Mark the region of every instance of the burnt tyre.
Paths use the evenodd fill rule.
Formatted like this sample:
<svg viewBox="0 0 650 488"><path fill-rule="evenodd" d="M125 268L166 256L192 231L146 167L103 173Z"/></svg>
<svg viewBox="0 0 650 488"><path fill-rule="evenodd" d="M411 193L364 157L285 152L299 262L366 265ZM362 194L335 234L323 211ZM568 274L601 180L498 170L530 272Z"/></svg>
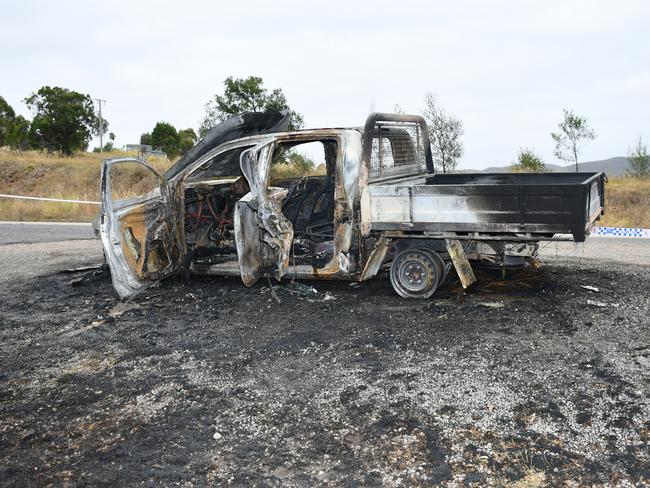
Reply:
<svg viewBox="0 0 650 488"><path fill-rule="evenodd" d="M439 283L444 272L444 263L441 258L439 263L434 254L439 258L435 252L424 249L408 249L398 254L393 261L390 270L390 277L391 283L395 291L401 296L405 298L410 298L425 299L430 297L435 291ZM442 262L442 272L440 267Z"/></svg>

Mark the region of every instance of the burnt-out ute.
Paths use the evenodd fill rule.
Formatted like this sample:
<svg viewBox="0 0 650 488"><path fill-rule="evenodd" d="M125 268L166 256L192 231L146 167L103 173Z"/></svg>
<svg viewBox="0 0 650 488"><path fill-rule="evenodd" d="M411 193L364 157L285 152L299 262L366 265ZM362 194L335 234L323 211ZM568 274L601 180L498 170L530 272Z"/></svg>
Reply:
<svg viewBox="0 0 650 488"><path fill-rule="evenodd" d="M373 113L362 127L288 131L287 113L268 112L243 114L217 125L191 150L162 175L145 161L131 158L105 160L101 177L102 206L99 229L115 288L122 299L138 293L152 283L182 269L193 273L240 277L246 286L253 286L261 277L365 281L387 268L393 288L404 298L429 298L444 281L453 269L467 288L474 280L473 266L509 269L524 266L536 256L539 241L559 239L583 241L604 210L604 173L495 174L435 173L426 123L421 116ZM275 164L302 150L321 167L321 175L283 179Z"/></svg>

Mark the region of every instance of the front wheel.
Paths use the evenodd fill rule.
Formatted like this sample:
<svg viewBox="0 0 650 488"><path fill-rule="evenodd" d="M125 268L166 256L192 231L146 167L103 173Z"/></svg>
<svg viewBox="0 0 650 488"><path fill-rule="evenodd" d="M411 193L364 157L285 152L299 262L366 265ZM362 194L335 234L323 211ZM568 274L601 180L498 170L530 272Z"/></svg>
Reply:
<svg viewBox="0 0 650 488"><path fill-rule="evenodd" d="M444 272L444 263L440 257L434 252L427 249L408 249L398 254L393 261L390 270L390 277L391 283L395 291L401 296L405 298L412 298L425 299L430 297L435 291L439 283L443 280Z"/></svg>

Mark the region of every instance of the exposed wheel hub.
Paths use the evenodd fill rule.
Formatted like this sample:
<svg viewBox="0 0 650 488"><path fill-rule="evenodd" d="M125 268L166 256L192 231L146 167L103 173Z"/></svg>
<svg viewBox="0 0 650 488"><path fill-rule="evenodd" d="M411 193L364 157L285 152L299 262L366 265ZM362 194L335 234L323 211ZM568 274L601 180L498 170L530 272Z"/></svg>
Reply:
<svg viewBox="0 0 650 488"><path fill-rule="evenodd" d="M402 275L401 280L407 289L414 291L420 291L427 283L426 277L428 272L420 261L412 260L402 266L401 271Z"/></svg>

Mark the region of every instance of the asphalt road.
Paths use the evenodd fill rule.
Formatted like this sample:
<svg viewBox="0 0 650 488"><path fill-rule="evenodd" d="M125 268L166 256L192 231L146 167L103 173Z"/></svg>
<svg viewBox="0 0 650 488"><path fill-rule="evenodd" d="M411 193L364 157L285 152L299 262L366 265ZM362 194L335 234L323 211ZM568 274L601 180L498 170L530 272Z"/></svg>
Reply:
<svg viewBox="0 0 650 488"><path fill-rule="evenodd" d="M103 261L103 251L100 239L88 239L86 240L72 240L56 242L22 243L0 245L0 285L9 285L28 281L36 277L58 272L64 270L87 266L100 265Z"/></svg>
<svg viewBox="0 0 650 488"><path fill-rule="evenodd" d="M62 241L94 238L93 231L90 223L61 223L39 222L0 222L0 245L6 244L25 243L56 242Z"/></svg>

